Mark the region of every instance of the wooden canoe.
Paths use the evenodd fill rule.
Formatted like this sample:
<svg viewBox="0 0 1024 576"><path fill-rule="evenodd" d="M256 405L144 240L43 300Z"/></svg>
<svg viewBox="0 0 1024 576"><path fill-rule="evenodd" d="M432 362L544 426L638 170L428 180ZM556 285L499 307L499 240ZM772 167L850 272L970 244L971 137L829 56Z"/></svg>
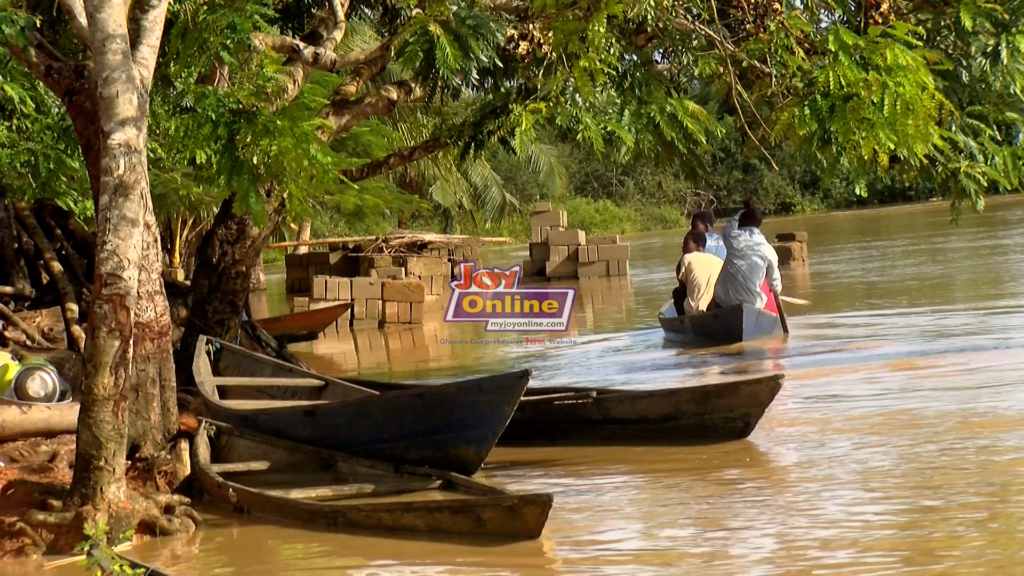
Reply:
<svg viewBox="0 0 1024 576"><path fill-rule="evenodd" d="M225 342L201 336L194 359L193 370L196 382L211 417L225 423L293 441L373 459L428 466L469 475L477 472L508 423L530 379L531 371L525 370L425 387L382 393L296 367ZM211 355L207 348L211 342L217 350Z"/></svg>
<svg viewBox="0 0 1024 576"><path fill-rule="evenodd" d="M606 445L678 445L714 443L743 439L750 435L782 387L784 375L778 374L755 378L702 385L643 391L577 387L540 387L528 389L499 441L498 445L584 445L592 443ZM380 390L423 385L382 383L363 380L352 380L363 387Z"/></svg>
<svg viewBox="0 0 1024 576"><path fill-rule="evenodd" d="M540 537L554 498L550 493L517 494L452 473L367 460L291 442L218 423L202 420L192 445L192 469L206 495L236 510L310 527L341 531L391 531L438 535L457 535L531 541Z"/></svg>
<svg viewBox="0 0 1024 576"><path fill-rule="evenodd" d="M255 321L269 334L275 337L295 334L310 333L321 333L333 324L352 307L352 303L341 303L336 305L262 319Z"/></svg>
<svg viewBox="0 0 1024 576"><path fill-rule="evenodd" d="M717 309L703 314L678 316L671 298L659 311L658 318L667 339L675 341L702 341L717 344L733 344L783 336L784 332L778 315L766 310L746 305L733 306Z"/></svg>

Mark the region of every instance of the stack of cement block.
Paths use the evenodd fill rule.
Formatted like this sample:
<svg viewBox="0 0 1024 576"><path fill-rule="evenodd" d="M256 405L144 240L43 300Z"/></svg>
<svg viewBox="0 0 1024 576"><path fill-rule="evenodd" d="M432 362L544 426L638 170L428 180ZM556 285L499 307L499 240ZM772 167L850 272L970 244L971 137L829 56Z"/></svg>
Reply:
<svg viewBox="0 0 1024 576"><path fill-rule="evenodd" d="M567 227L567 215L565 211L552 211L550 202L537 202L534 206L534 210L530 217L531 235L531 243L538 243L547 242L549 234L553 230L565 230Z"/></svg>
<svg viewBox="0 0 1024 576"><path fill-rule="evenodd" d="M384 309L382 321L387 324L423 324L424 307L426 299L426 286L421 280L407 278L400 280L384 280L381 287Z"/></svg>
<svg viewBox="0 0 1024 576"><path fill-rule="evenodd" d="M628 276L629 244L620 244L618 235L593 236L588 238L584 230L566 229L567 219L564 211L551 211L550 203L535 203L534 212L531 216L531 229L532 241L529 246L529 259L523 261L523 275L531 277L564 278L589 278L605 276ZM560 225L546 225L556 223Z"/></svg>
<svg viewBox="0 0 1024 576"><path fill-rule="evenodd" d="M449 286L452 276L452 267L447 259L433 256L404 256L404 262L405 278L419 279L423 284L428 295L439 296L443 294L445 288Z"/></svg>
<svg viewBox="0 0 1024 576"><path fill-rule="evenodd" d="M322 275L345 277L370 277L399 279L409 277L420 279L427 287L428 295L439 296L457 272L459 262L470 261L481 267L480 252L482 241L478 238L456 238L449 242L438 242L404 243L398 250L405 253L378 253L382 245L375 241L348 242L328 245L328 250L303 254L286 254L286 292L290 294L312 291L313 276ZM410 261L413 266L412 270L408 269Z"/></svg>
<svg viewBox="0 0 1024 576"><path fill-rule="evenodd" d="M807 264L808 258L807 244L808 236L806 232L789 232L787 233L781 233L776 235L776 241L773 245L778 256L780 266L802 266Z"/></svg>
<svg viewBox="0 0 1024 576"><path fill-rule="evenodd" d="M349 302L353 304L349 311L338 319L335 328L341 330L379 327L383 323L419 324L423 322L423 305L425 301L426 289L424 283L417 279L403 279L393 280L374 277L350 277L318 276L313 277L311 298L297 297L293 299L293 311L331 306L343 302ZM387 285L392 285L387 289L383 288ZM393 313L388 316L389 309Z"/></svg>

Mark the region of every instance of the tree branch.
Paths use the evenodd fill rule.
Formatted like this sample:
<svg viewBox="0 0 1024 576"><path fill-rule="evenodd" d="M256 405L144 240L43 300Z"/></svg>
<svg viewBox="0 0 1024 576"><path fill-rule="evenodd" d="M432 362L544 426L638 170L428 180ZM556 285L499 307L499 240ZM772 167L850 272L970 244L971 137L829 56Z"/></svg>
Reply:
<svg viewBox="0 0 1024 576"><path fill-rule="evenodd" d="M88 22L83 0L60 0L60 3L72 27L86 51L91 51L91 39L89 31Z"/></svg>
<svg viewBox="0 0 1024 576"><path fill-rule="evenodd" d="M750 59L745 55L730 41L723 36L717 33L689 17L685 16L671 18L671 25L678 30L686 32L694 31L710 39L721 51L735 54L762 73L772 75L772 70L761 63ZM717 22L717 13L714 14Z"/></svg>
<svg viewBox="0 0 1024 576"><path fill-rule="evenodd" d="M325 140L330 141L349 130L360 122L368 118L382 116L389 114L402 104L419 101L425 98L426 93L419 84L414 81L405 80L392 84L386 85L357 99L350 101L341 101L336 104L332 103L323 112L327 113L323 115L332 125L332 129L329 134L320 134Z"/></svg>
<svg viewBox="0 0 1024 576"><path fill-rule="evenodd" d="M530 3L517 0L489 0L481 3L483 8L490 12L502 13L514 17L525 17L530 15Z"/></svg>
<svg viewBox="0 0 1024 576"><path fill-rule="evenodd" d="M136 0L131 3L130 11L132 56L141 88L148 93L152 81L164 29L168 0Z"/></svg>
<svg viewBox="0 0 1024 576"><path fill-rule="evenodd" d="M325 46L313 46L287 36L275 36L256 32L253 36L253 41L256 49L261 51L267 49L285 56L310 68L333 73L338 73L344 70L363 63L370 59L380 55L390 46L391 40L386 40L365 49L344 55L338 55Z"/></svg>
<svg viewBox="0 0 1024 576"><path fill-rule="evenodd" d="M423 159L435 153L444 149L448 146L448 141L442 137L437 137L353 168L339 170L339 175L354 183L379 176Z"/></svg>
<svg viewBox="0 0 1024 576"><path fill-rule="evenodd" d="M345 14L349 6L349 0L331 0L330 4L333 15L329 29L324 29L327 19L322 17L313 19L308 30L299 41L306 45L322 48L328 53L333 54L336 45L342 39L347 28ZM284 92L268 105L268 110L272 115L278 109L295 99L308 80L310 69L308 65L297 58L289 57L286 61L286 72L287 78Z"/></svg>
<svg viewBox="0 0 1024 576"><path fill-rule="evenodd" d="M62 55L46 43L44 39L35 32L29 35L29 44L26 51L10 42L6 44L8 50L16 60L49 89L58 99L62 99L67 92L73 87L74 81L72 66Z"/></svg>

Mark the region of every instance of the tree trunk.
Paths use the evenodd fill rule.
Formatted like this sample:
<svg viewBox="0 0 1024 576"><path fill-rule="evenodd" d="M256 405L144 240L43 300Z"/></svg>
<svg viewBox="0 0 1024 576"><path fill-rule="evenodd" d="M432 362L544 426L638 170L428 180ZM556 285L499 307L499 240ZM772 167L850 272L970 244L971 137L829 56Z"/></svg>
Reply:
<svg viewBox="0 0 1024 576"><path fill-rule="evenodd" d="M170 317L161 279L160 242L149 189L147 155L148 85L164 19L159 7L154 7L160 29L146 28L144 38L130 44L126 20L127 2L90 0L86 3L93 55L93 77L97 85L96 100L101 138L96 203L97 234L93 302L88 324L86 356L87 369L80 410L74 474L68 500L73 504L112 508L127 500L127 486L125 476L129 439L143 456L164 445L172 433L169 424L178 420L170 363L172 357Z"/></svg>
<svg viewBox="0 0 1024 576"><path fill-rule="evenodd" d="M224 200L210 228L204 236L196 255L196 262L192 280L192 303L187 324L177 352L176 364L178 383L192 383L192 361L199 336L204 335L233 342L239 333L241 315L248 298L251 273L257 259L262 257L262 251L271 231L275 229L280 221L284 208L283 201L269 211L267 223L261 228L253 227L251 216L235 214L233 210L235 194Z"/></svg>
<svg viewBox="0 0 1024 576"><path fill-rule="evenodd" d="M311 221L305 218L301 223L297 239L299 242L309 241L311 232ZM298 254L303 254L309 251L309 246L297 246L293 253Z"/></svg>
<svg viewBox="0 0 1024 576"><path fill-rule="evenodd" d="M250 291L265 291L267 288L262 253L260 257L255 259L250 278Z"/></svg>
<svg viewBox="0 0 1024 576"><path fill-rule="evenodd" d="M0 198L0 282L19 290L31 290L31 284L28 274L28 270L17 248L17 240L14 226L13 215L8 209L5 198Z"/></svg>

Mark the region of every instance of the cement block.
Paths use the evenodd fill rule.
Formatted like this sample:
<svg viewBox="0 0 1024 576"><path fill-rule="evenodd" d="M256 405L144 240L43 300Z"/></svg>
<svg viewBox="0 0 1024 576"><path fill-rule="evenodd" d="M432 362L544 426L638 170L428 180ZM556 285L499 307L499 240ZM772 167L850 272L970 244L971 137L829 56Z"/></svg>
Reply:
<svg viewBox="0 0 1024 576"><path fill-rule="evenodd" d="M327 286L328 276L314 276L312 280L312 296L314 299L325 300L327 297Z"/></svg>
<svg viewBox="0 0 1024 576"><path fill-rule="evenodd" d="M365 300L365 316L369 319L380 319L382 316L382 300Z"/></svg>
<svg viewBox="0 0 1024 576"><path fill-rule="evenodd" d="M619 243L619 235L602 235L600 236L591 236L587 238L587 245L610 245Z"/></svg>
<svg viewBox="0 0 1024 576"><path fill-rule="evenodd" d="M285 255L285 264L286 268L303 268L307 265L303 261L303 254L296 254L293 253Z"/></svg>
<svg viewBox="0 0 1024 576"><path fill-rule="evenodd" d="M540 227L564 227L567 219L565 211L551 211L549 212L535 213L530 216L530 225Z"/></svg>
<svg viewBox="0 0 1024 576"><path fill-rule="evenodd" d="M308 265L331 265L330 252L320 251L316 251L307 253L307 259Z"/></svg>
<svg viewBox="0 0 1024 576"><path fill-rule="evenodd" d="M569 258L569 246L550 246L550 254L548 260L555 261L560 261Z"/></svg>
<svg viewBox="0 0 1024 576"><path fill-rule="evenodd" d="M411 319L411 303L405 302L399 302L398 306L399 323L409 323Z"/></svg>
<svg viewBox="0 0 1024 576"><path fill-rule="evenodd" d="M579 263L578 268L578 278L587 278L608 276L609 272L608 261L594 261L596 262Z"/></svg>
<svg viewBox="0 0 1024 576"><path fill-rule="evenodd" d="M309 309L309 297L295 297L292 302L293 308L300 308Z"/></svg>
<svg viewBox="0 0 1024 576"><path fill-rule="evenodd" d="M352 301L352 278L333 278L337 283L337 300L342 301Z"/></svg>
<svg viewBox="0 0 1024 576"><path fill-rule="evenodd" d="M598 245L598 260L603 260L607 261L614 260L628 260L630 253L628 244L620 244L616 245Z"/></svg>
<svg viewBox="0 0 1024 576"><path fill-rule="evenodd" d="M581 263L588 263L591 261L589 257L590 251L588 246L578 246L577 249L577 260Z"/></svg>
<svg viewBox="0 0 1024 576"><path fill-rule="evenodd" d="M393 267L388 267L376 268L371 271L371 276L382 280L385 279L404 279L406 276L406 269L392 266Z"/></svg>
<svg viewBox="0 0 1024 576"><path fill-rule="evenodd" d="M393 267L393 259L391 255L371 254L363 254L359 256L359 275L369 277L374 268Z"/></svg>
<svg viewBox="0 0 1024 576"><path fill-rule="evenodd" d="M541 242L541 237L542 227L531 227L531 242L536 243Z"/></svg>
<svg viewBox="0 0 1024 576"><path fill-rule="evenodd" d="M420 303L425 302L426 289L422 281L410 279L403 280L385 280L382 284L382 294L385 301L403 302L408 303L416 302Z"/></svg>
<svg viewBox="0 0 1024 576"><path fill-rule="evenodd" d="M618 265L619 261L615 260L607 261L609 270L608 275L611 276L618 276L619 272Z"/></svg>
<svg viewBox="0 0 1024 576"><path fill-rule="evenodd" d="M543 242L534 242L529 244L529 258L533 260L546 260L550 259L550 244Z"/></svg>
<svg viewBox="0 0 1024 576"><path fill-rule="evenodd" d="M415 324L422 324L424 321L424 303L412 303L410 309L411 307L410 316L410 323Z"/></svg>
<svg viewBox="0 0 1024 576"><path fill-rule="evenodd" d="M421 277L430 276L441 275L447 266L446 260L439 258L408 256L406 259L406 268L408 275Z"/></svg>
<svg viewBox="0 0 1024 576"><path fill-rule="evenodd" d="M550 260L546 262L546 268L545 275L550 278L567 277L576 277L578 274L578 262L567 258L559 261L554 261Z"/></svg>
<svg viewBox="0 0 1024 576"><path fill-rule="evenodd" d="M381 281L375 278L366 277L351 278L352 290L351 299L382 299Z"/></svg>
<svg viewBox="0 0 1024 576"><path fill-rule="evenodd" d="M535 202L534 205L533 212L536 213L550 212L552 209L551 202Z"/></svg>
<svg viewBox="0 0 1024 576"><path fill-rule="evenodd" d="M371 318L367 318L365 319L354 319L351 324L352 329L360 330L369 329L375 329L379 327L380 320Z"/></svg>
<svg viewBox="0 0 1024 576"><path fill-rule="evenodd" d="M801 231L799 232L789 232L777 234L775 238L777 242L801 242L806 243L808 240L808 233Z"/></svg>
<svg viewBox="0 0 1024 576"><path fill-rule="evenodd" d="M398 323L399 319L399 303L391 301L384 301L384 322L389 323Z"/></svg>
<svg viewBox="0 0 1024 576"><path fill-rule="evenodd" d="M553 246L558 245L577 246L586 244L586 235L584 231L579 229L557 230L552 229L548 235L548 243Z"/></svg>
<svg viewBox="0 0 1024 576"><path fill-rule="evenodd" d="M522 261L523 274L524 276L533 277L543 277L546 273L546 260L539 260L527 259Z"/></svg>
<svg viewBox="0 0 1024 576"><path fill-rule="evenodd" d="M773 245L778 257L780 266L800 266L807 263L807 245L802 242L781 242Z"/></svg>
<svg viewBox="0 0 1024 576"><path fill-rule="evenodd" d="M366 311L367 300L363 299L357 299L353 302L352 313L352 319L363 319L367 318Z"/></svg>

